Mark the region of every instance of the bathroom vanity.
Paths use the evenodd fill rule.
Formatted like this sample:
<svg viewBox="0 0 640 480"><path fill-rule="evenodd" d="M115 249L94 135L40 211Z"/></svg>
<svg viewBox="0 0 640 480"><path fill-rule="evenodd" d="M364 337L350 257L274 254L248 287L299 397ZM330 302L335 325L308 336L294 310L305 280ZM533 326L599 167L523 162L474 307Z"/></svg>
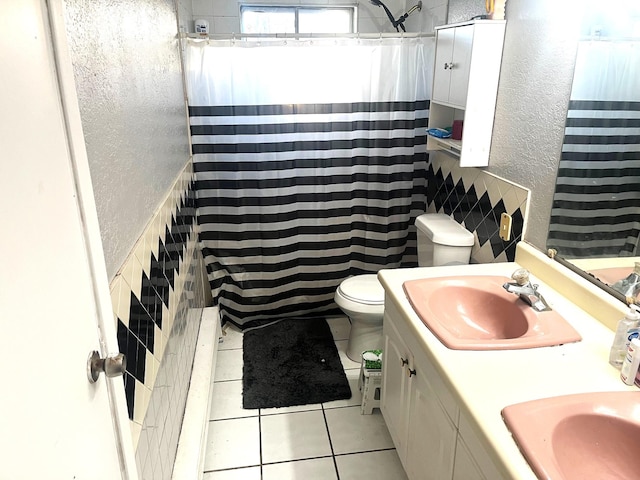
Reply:
<svg viewBox="0 0 640 480"><path fill-rule="evenodd" d="M591 315L596 310L588 307L590 301L594 306L611 301L594 287L570 272L555 268L542 254L523 244L518 246L515 263L386 270L378 274L385 291L384 336L385 346L381 409L407 475L411 480L438 479L535 479L536 475L523 455L502 418L502 410L507 406L536 399L588 392L611 392L638 391L636 387L629 387L620 382L618 370L608 364L608 354L614 333L601 320ZM563 317L582 336L580 341L561 345L532 348L497 350L458 350L446 348L415 312L403 289L404 282L424 278L495 275L509 277L514 269L526 267L552 309ZM618 307L613 302L603 310L607 316L618 315ZM570 301L557 285L562 285L578 295ZM619 305L620 317L625 309Z"/></svg>

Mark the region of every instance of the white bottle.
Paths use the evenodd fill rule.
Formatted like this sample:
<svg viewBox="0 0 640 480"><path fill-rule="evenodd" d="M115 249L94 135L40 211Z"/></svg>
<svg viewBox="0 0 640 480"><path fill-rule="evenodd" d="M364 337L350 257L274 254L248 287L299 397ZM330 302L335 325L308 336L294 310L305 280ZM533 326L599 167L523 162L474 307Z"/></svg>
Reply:
<svg viewBox="0 0 640 480"><path fill-rule="evenodd" d="M638 306L633 304L629 306L629 310L625 317L619 321L617 327L613 343L610 352L609 363L617 368L621 368L623 362L629 345L632 338L637 338L640 334L640 315Z"/></svg>
<svg viewBox="0 0 640 480"><path fill-rule="evenodd" d="M627 351L621 370L621 378L624 383L628 385L633 385L640 365L640 339L635 338L632 339Z"/></svg>

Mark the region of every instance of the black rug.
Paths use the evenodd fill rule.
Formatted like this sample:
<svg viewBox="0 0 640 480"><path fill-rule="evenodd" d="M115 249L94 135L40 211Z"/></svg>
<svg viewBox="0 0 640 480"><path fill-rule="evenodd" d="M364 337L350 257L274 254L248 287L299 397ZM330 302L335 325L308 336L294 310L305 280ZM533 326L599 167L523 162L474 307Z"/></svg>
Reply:
<svg viewBox="0 0 640 480"><path fill-rule="evenodd" d="M318 403L351 398L351 391L328 324L324 319L287 319L266 327L245 332L243 338L243 408L248 409L280 407Z"/></svg>

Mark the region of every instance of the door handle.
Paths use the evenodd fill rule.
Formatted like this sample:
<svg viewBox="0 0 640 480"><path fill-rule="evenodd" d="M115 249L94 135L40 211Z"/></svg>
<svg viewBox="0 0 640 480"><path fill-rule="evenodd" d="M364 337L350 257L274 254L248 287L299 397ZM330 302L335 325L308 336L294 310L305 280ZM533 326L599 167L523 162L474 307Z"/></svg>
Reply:
<svg viewBox="0 0 640 480"><path fill-rule="evenodd" d="M99 352L94 350L90 354L87 361L87 375L90 383L94 383L98 380L100 373L104 372L107 377L114 377L123 375L126 369L126 358L124 354L120 353L114 356L110 356L105 358L101 358Z"/></svg>

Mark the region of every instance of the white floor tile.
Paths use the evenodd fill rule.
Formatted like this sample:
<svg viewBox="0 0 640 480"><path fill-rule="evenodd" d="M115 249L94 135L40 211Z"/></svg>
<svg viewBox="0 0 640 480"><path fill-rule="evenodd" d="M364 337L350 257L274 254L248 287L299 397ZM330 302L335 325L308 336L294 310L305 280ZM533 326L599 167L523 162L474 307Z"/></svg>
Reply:
<svg viewBox="0 0 640 480"><path fill-rule="evenodd" d="M376 409L372 415L361 415L359 406L331 409L325 410L331 440L335 454L364 452L374 450L393 448L393 443L381 413Z"/></svg>
<svg viewBox="0 0 640 480"><path fill-rule="evenodd" d="M336 462L341 480L383 479L403 480L407 480L407 478L395 449L374 452L336 456Z"/></svg>
<svg viewBox="0 0 640 480"><path fill-rule="evenodd" d="M350 370L345 370L346 375L351 389L352 395L350 399L339 400L328 402L323 404L323 408L327 409L350 406L360 406L362 402L362 395L358 388L358 382L360 373L360 369L352 369Z"/></svg>
<svg viewBox="0 0 640 480"><path fill-rule="evenodd" d="M261 476L260 467L251 467L245 468L206 473L205 473L202 480L261 480Z"/></svg>
<svg viewBox="0 0 640 480"><path fill-rule="evenodd" d="M340 341L336 341L335 343L339 353L340 359L345 370L352 369L360 369L360 362L356 362L350 359L349 358L346 353L348 342L347 340L342 340Z"/></svg>
<svg viewBox="0 0 640 480"><path fill-rule="evenodd" d="M271 463L290 460L294 460L325 456L332 454L322 410L313 410L313 411L266 416L261 418L262 452L263 463Z"/></svg>
<svg viewBox="0 0 640 480"><path fill-rule="evenodd" d="M209 430L206 448L204 470L208 471L260 465L259 417L244 418L209 422Z"/></svg>
<svg viewBox="0 0 640 480"><path fill-rule="evenodd" d="M351 326L350 322L347 316L337 317L327 318L327 322L333 335L334 341L344 340L348 340L350 332Z"/></svg>
<svg viewBox="0 0 640 480"><path fill-rule="evenodd" d="M214 377L214 381L242 380L243 360L243 354L242 350L219 350L217 354L217 359Z"/></svg>
<svg viewBox="0 0 640 480"><path fill-rule="evenodd" d="M222 340L218 347L219 350L242 349L243 345L243 332L235 326L231 324L226 324L223 330L225 334L221 335Z"/></svg>
<svg viewBox="0 0 640 480"><path fill-rule="evenodd" d="M260 413L258 409L242 409L242 380L233 380L235 381L217 382L214 383L209 420L218 420L256 416Z"/></svg>
<svg viewBox="0 0 640 480"><path fill-rule="evenodd" d="M335 467L332 457L323 458L273 464L263 466L263 475L262 480L337 480L337 476Z"/></svg>
<svg viewBox="0 0 640 480"><path fill-rule="evenodd" d="M309 404L307 405L299 405L295 406L274 408L260 409L260 415L270 415L288 413L292 413L313 410L319 410L322 408L322 404Z"/></svg>

